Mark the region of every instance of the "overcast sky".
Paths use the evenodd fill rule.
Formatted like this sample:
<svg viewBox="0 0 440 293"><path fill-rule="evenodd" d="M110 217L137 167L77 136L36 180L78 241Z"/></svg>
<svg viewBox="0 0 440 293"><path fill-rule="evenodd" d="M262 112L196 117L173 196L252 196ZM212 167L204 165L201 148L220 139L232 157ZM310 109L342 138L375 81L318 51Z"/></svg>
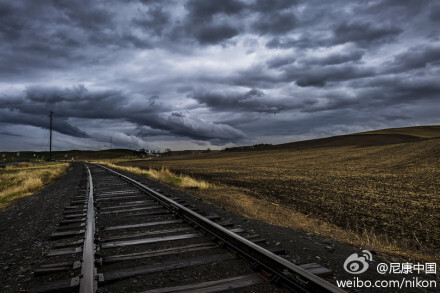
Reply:
<svg viewBox="0 0 440 293"><path fill-rule="evenodd" d="M161 149L218 148L259 143L279 143L391 127L434 124L440 124L440 2L419 0L357 1L264 0L112 1L0 0L0 151L17 150L45 150L48 146L49 111L54 111L54 149L107 149L111 137L114 147Z"/></svg>

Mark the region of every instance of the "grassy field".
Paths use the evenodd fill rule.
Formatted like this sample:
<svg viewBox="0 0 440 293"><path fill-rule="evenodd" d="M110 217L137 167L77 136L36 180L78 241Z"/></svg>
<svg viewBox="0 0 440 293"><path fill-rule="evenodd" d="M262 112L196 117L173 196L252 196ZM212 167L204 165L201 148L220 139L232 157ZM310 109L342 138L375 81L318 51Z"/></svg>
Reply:
<svg viewBox="0 0 440 293"><path fill-rule="evenodd" d="M13 200L17 198L29 195L38 191L48 184L53 180L64 173L69 164L63 163L46 163L38 164L22 163L17 166L8 166L5 168L0 168L0 207L4 207Z"/></svg>
<svg viewBox="0 0 440 293"><path fill-rule="evenodd" d="M337 139L318 140L314 143L293 143L278 149L193 155L157 158L150 160L127 162L118 164L156 170L166 168L177 174L182 174L220 186L221 190L208 191L194 190L190 192L243 214L285 226L295 227L359 245L366 245L376 250L413 257L434 257L438 260L438 253L440 246L440 138L409 139L405 143L401 135L395 131L390 134L372 134L344 137ZM262 210L257 213L250 212L249 208Z"/></svg>

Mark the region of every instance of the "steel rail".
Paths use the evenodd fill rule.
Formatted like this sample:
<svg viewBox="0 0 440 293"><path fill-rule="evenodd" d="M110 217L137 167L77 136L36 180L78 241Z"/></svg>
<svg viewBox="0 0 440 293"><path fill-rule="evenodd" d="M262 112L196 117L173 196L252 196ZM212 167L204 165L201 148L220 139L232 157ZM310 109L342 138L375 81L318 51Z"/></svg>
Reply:
<svg viewBox="0 0 440 293"><path fill-rule="evenodd" d="M95 254L96 248L94 243L95 227L95 216L93 191L93 183L91 174L90 169L86 166L88 176L87 189L88 194L87 213L87 220L85 236L84 242L82 262L79 293L93 293L97 291L97 285L98 285L96 276L97 270L95 264Z"/></svg>
<svg viewBox="0 0 440 293"><path fill-rule="evenodd" d="M272 281L278 285L296 292L313 293L330 292L339 293L346 292L323 279L293 264L271 252L236 234L229 231L223 227L170 199L156 191L124 175L104 166L98 164L94 164L118 176L151 196L161 203L176 215L197 226L215 238L226 247L236 252L243 258L250 262L254 269L264 271L272 276Z"/></svg>

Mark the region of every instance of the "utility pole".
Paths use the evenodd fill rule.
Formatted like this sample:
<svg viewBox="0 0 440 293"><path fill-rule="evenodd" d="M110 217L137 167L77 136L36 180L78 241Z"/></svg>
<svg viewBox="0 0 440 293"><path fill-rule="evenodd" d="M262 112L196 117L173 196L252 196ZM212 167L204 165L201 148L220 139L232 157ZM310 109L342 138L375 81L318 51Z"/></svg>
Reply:
<svg viewBox="0 0 440 293"><path fill-rule="evenodd" d="M52 148L52 119L53 113L51 110L50 115L50 149L49 160L53 159L52 158L51 156Z"/></svg>
<svg viewBox="0 0 440 293"><path fill-rule="evenodd" d="M113 143L111 135L110 138L110 145L109 143L110 149L112 149L112 145Z"/></svg>

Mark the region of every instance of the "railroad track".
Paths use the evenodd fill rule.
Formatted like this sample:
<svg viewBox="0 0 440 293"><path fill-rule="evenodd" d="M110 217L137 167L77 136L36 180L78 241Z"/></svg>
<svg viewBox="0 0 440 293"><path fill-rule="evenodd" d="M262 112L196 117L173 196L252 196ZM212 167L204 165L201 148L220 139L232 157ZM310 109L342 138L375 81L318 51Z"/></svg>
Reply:
<svg viewBox="0 0 440 293"><path fill-rule="evenodd" d="M254 235L213 214L206 214L189 206L179 198L169 197L124 175L103 166L87 164L77 194L64 211L64 217L51 236L53 242L52 249L47 252L47 262L34 272L38 282L29 292L143 292L147 293L188 292L344 292L320 277L332 272L316 264L295 265L282 258L283 249L268 246L259 235Z"/></svg>

